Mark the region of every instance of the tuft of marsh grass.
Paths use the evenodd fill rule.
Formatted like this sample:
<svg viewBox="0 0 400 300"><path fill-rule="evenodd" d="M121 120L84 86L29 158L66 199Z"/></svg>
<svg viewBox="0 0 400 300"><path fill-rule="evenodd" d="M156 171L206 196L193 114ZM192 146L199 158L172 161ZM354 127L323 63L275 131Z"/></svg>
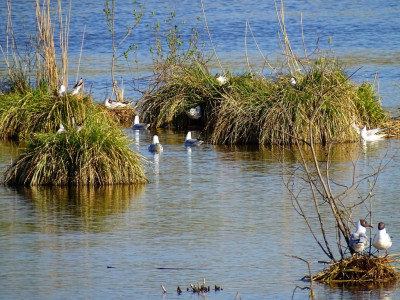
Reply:
<svg viewBox="0 0 400 300"><path fill-rule="evenodd" d="M24 152L17 161L12 164L4 174L4 182L9 185L23 185L27 186L48 185L97 185L146 183L147 179L143 171L143 165L145 161L141 156L130 149L130 142L115 124L111 123L100 110L93 109L89 112L81 130L77 130L73 124L65 126L66 131L61 133L40 133L31 135L27 142L27 146Z"/></svg>
<svg viewBox="0 0 400 300"><path fill-rule="evenodd" d="M84 122L86 115L86 110L95 106L89 96L83 96L79 95L75 96L68 95L61 97L49 94L41 89L34 90L30 89L27 93L23 94L17 93L8 93L0 96L0 139L7 139L24 140L34 133L48 133L55 132L61 123L68 125L72 124L74 118L77 124Z"/></svg>
<svg viewBox="0 0 400 300"><path fill-rule="evenodd" d="M139 111L148 112L151 117L150 121L157 127L170 127L182 129L188 122L185 111L200 104L203 113L201 121L210 142L214 144L293 144L297 139L306 140L309 130L313 130L314 142L325 144L329 141L338 142L348 142L360 140L358 136L351 125L353 123L370 126L378 126L387 121L388 115L379 104L372 84L366 83L358 86L351 81L345 70L335 59L321 58L307 61L303 73L296 74L297 88L290 84L290 75L267 78L263 76L247 73L240 75L228 75L228 83L220 86L212 74L201 64L180 65L163 77L163 82L158 88L144 96L138 103Z"/></svg>

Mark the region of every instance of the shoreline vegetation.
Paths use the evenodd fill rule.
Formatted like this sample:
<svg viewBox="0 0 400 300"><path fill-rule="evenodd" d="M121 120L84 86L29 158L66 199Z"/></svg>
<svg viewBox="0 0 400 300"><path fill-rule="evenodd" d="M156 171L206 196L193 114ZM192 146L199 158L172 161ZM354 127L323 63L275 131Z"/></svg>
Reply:
<svg viewBox="0 0 400 300"><path fill-rule="evenodd" d="M186 51L181 51L180 32L171 20L171 29L166 36L168 48L164 54L160 42L154 50L154 81L128 114L138 113L143 121L151 124L152 128L167 128L185 130L193 126L199 127L210 144L248 144L293 146L300 150L302 173L290 173L287 187L293 196L293 206L303 217L316 241L335 267L328 270L326 276L315 277L310 280L330 281L332 273L347 273L354 258L348 258L351 218L354 209L370 198L366 197L358 205L346 206L342 196L357 189L360 183L369 179L373 180L372 191L380 170L361 179L357 178L348 186L340 186L344 191L335 195L330 186L338 186L329 176L330 153L334 144L360 141L360 136L353 126L382 127L390 120L390 116L381 106L373 84L366 82L356 86L351 76L335 57L321 51L315 51L312 56L299 57L292 52L284 24L283 2L280 10L276 8L283 38L281 47L286 61L280 71L274 70L274 76L267 77L253 72L212 74L208 69L205 54L197 48L195 32ZM124 114L124 108L112 112L103 106L95 104L89 94L60 92L60 84L67 90L68 51L68 28L62 26L61 0L58 1L61 42L62 69L58 71L54 40L54 29L51 20L50 0L44 0L42 5L36 0L37 29L39 33L36 38L35 88L21 66L25 58L13 55L11 62L5 57L9 70L9 90L0 96L0 138L17 140L26 147L21 155L4 173L4 183L10 185L36 186L43 185L72 186L147 183L144 171L145 159L131 149L130 142L118 126L118 117ZM306 195L307 206L313 200L315 207L315 220L318 216L320 228L310 226L302 207L301 193L295 190L299 181L305 184L300 191L312 191L312 199ZM342 264L337 264L324 226L329 220L336 223L334 245L338 245ZM106 12L113 41L112 67L114 66L118 44L114 39L114 2L106 1ZM363 281L363 274L369 273L371 269L362 269L363 264L357 265L360 271L349 281L354 282ZM398 278L398 272L390 270L388 276L385 269L377 269L378 278ZM318 160L314 144L321 144L326 147L326 159ZM112 70L112 79L117 102L123 101L123 90L118 89ZM319 210L321 205L328 205L332 215L322 217ZM374 260L386 265L393 260ZM12 25L8 24L8 35L12 37ZM135 12L136 21L140 21L141 13ZM130 35L136 24L125 35ZM301 146L307 147L303 154Z"/></svg>

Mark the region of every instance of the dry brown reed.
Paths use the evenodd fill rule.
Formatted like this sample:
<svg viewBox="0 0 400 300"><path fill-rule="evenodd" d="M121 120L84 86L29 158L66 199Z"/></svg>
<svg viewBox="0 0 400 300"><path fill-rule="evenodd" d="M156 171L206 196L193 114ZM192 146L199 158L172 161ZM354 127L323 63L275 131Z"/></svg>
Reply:
<svg viewBox="0 0 400 300"><path fill-rule="evenodd" d="M372 282L380 282L391 281L399 279L400 275L393 263L398 262L398 259L392 256L376 257L363 256L358 257L354 255L347 259L341 259L341 260L331 264L322 272L314 276L313 275L313 280L328 283L349 283Z"/></svg>

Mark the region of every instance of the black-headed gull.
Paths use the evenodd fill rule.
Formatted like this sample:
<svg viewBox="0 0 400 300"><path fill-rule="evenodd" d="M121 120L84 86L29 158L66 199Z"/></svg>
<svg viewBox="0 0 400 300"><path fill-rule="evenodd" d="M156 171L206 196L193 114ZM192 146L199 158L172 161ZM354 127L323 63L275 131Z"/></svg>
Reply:
<svg viewBox="0 0 400 300"><path fill-rule="evenodd" d="M63 96L65 95L66 89L65 85L61 84L58 91L58 96L62 97Z"/></svg>
<svg viewBox="0 0 400 300"><path fill-rule="evenodd" d="M219 73L218 72L215 76L215 77L219 83L221 85L222 85L226 84L228 80L227 77L219 75L221 74Z"/></svg>
<svg viewBox="0 0 400 300"><path fill-rule="evenodd" d="M140 123L139 121L139 117L137 114L134 119L134 123L132 128L133 130L137 130L148 129L150 125L151 124L144 123Z"/></svg>
<svg viewBox="0 0 400 300"><path fill-rule="evenodd" d="M110 109L112 109L126 107L127 105L126 103L115 101L110 100L112 99L106 99L105 102L105 106Z"/></svg>
<svg viewBox="0 0 400 300"><path fill-rule="evenodd" d="M71 95L75 95L78 94L83 86L84 82L85 81L81 78L78 82L77 81L73 87L73 91L72 89Z"/></svg>
<svg viewBox="0 0 400 300"><path fill-rule="evenodd" d="M192 119L199 119L201 116L201 107L199 106L194 107L196 108L190 108L190 110L188 111L186 111L187 116Z"/></svg>
<svg viewBox="0 0 400 300"><path fill-rule="evenodd" d="M379 128L367 130L365 125L360 132L361 138L365 141L374 141L382 139L387 136L385 135L387 134L381 134L379 133L383 130Z"/></svg>
<svg viewBox="0 0 400 300"><path fill-rule="evenodd" d="M392 246L392 242L390 237L388 233L386 231L385 225L383 222L379 222L378 227L378 232L375 234L372 245L379 251L380 250L385 250L387 256L387 249L391 247Z"/></svg>
<svg viewBox="0 0 400 300"><path fill-rule="evenodd" d="M61 133L66 131L64 126L61 122L60 125L60 126L58 130L57 129L57 134Z"/></svg>
<svg viewBox="0 0 400 300"><path fill-rule="evenodd" d="M290 79L290 83L293 87L297 89L298 87L297 83L294 77L291 77Z"/></svg>
<svg viewBox="0 0 400 300"><path fill-rule="evenodd" d="M152 152L158 153L163 151L163 146L160 144L159 139L157 135L154 135L153 138L152 145L151 143L148 149L151 153Z"/></svg>
<svg viewBox="0 0 400 300"><path fill-rule="evenodd" d="M200 145L204 142L203 141L196 139L192 139L191 132L192 131L189 131L186 136L184 145L187 147L196 146Z"/></svg>
<svg viewBox="0 0 400 300"><path fill-rule="evenodd" d="M369 245L369 241L367 236L366 233L366 227L370 227L373 228L373 226L367 223L364 219L360 219L357 224L356 231L356 232L351 235L349 243L350 247L354 250L355 253L361 253Z"/></svg>

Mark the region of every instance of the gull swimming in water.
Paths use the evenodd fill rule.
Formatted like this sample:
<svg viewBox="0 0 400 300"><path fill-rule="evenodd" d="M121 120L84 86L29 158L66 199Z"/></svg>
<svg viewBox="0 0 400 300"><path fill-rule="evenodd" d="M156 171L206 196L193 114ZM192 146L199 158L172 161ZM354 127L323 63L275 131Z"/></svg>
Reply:
<svg viewBox="0 0 400 300"><path fill-rule="evenodd" d="M163 146L160 144L159 139L157 135L154 135L153 137L153 141L150 145L148 149L151 153L152 152L158 153L163 151Z"/></svg>
<svg viewBox="0 0 400 300"><path fill-rule="evenodd" d="M184 145L187 147L196 146L200 145L204 142L203 141L196 139L192 139L191 135L191 131L189 131L186 136Z"/></svg>
<svg viewBox="0 0 400 300"><path fill-rule="evenodd" d="M367 236L366 233L366 227L370 227L373 228L373 226L367 223L364 219L360 219L357 224L356 231L356 232L351 235L349 243L350 247L354 250L354 252L358 254L362 252L369 245L369 241Z"/></svg>
<svg viewBox="0 0 400 300"><path fill-rule="evenodd" d="M84 83L84 80L81 78L73 87L73 89L71 93L71 95L75 95L79 93Z"/></svg>
<svg viewBox="0 0 400 300"><path fill-rule="evenodd" d="M392 242L390 237L388 233L386 231L385 225L383 222L379 222L378 227L378 232L375 234L372 245L377 249L379 254L379 250L385 250L387 256L387 249L391 247L392 246Z"/></svg>
<svg viewBox="0 0 400 300"><path fill-rule="evenodd" d="M387 136L385 135L387 134L378 134L383 130L379 128L368 130L367 131L366 126L364 126L360 132L361 138L365 141L374 141L379 140Z"/></svg>
<svg viewBox="0 0 400 300"><path fill-rule="evenodd" d="M194 107L196 108L190 108L190 110L188 111L186 111L187 116L192 119L199 119L201 116L201 107L199 106Z"/></svg>
<svg viewBox="0 0 400 300"><path fill-rule="evenodd" d="M220 85L224 85L228 81L227 77L219 75L221 74L219 73L218 72L215 76L215 77L219 83Z"/></svg>
<svg viewBox="0 0 400 300"><path fill-rule="evenodd" d="M110 100L112 99L106 99L105 102L105 106L110 109L114 109L120 107L126 107L127 105L126 103L115 101Z"/></svg>
<svg viewBox="0 0 400 300"><path fill-rule="evenodd" d="M134 130L148 129L150 125L151 124L144 123L140 123L139 121L139 117L137 114L134 119L134 124L132 128Z"/></svg>

